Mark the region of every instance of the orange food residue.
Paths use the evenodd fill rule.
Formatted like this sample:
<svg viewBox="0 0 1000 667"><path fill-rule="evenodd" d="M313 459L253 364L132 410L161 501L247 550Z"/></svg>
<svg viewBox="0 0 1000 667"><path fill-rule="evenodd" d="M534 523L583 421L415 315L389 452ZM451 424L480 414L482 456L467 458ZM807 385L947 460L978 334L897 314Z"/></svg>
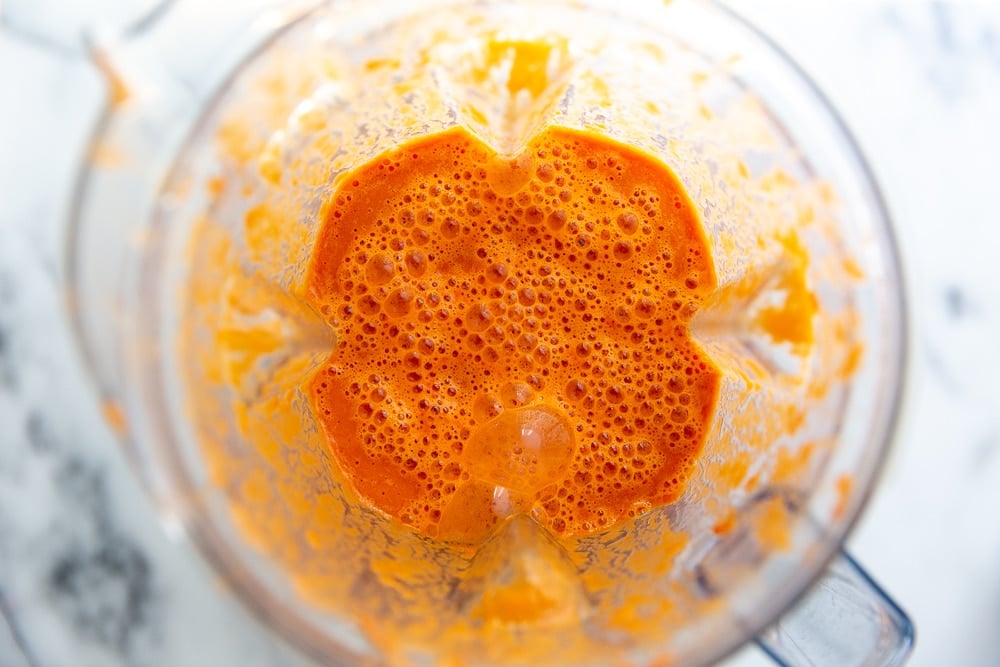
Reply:
<svg viewBox="0 0 1000 667"><path fill-rule="evenodd" d="M763 502L761 510L753 515L751 519L757 540L761 546L770 551L787 551L792 543L792 534L790 528L792 521L792 516L783 499L778 495Z"/></svg>
<svg viewBox="0 0 1000 667"><path fill-rule="evenodd" d="M833 511L833 518L838 521L845 516L848 505L851 500L854 489L854 480L852 475L844 473L837 478L835 487L837 499Z"/></svg>
<svg viewBox="0 0 1000 667"><path fill-rule="evenodd" d="M127 419L121 405L117 402L112 400L104 400L101 405L102 416L107 424L117 436L121 437L125 435L128 429L128 424Z"/></svg>
<svg viewBox="0 0 1000 667"><path fill-rule="evenodd" d="M814 337L814 318L818 308L816 297L808 288L805 276L808 265L808 255L798 236L793 233L778 237L786 252L783 258L789 263L789 270L780 273L780 282L778 288L784 291L784 300L782 304L764 307L758 314L756 323L778 343L786 342L796 346L811 345Z"/></svg>

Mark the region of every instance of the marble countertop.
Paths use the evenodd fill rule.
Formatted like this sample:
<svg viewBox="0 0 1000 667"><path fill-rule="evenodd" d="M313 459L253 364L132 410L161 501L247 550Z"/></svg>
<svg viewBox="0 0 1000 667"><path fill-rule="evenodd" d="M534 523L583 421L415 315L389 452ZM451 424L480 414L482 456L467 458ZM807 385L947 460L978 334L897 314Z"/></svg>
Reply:
<svg viewBox="0 0 1000 667"><path fill-rule="evenodd" d="M906 266L914 337L906 407L896 450L875 497L849 543L851 550L911 615L919 631L912 665L1000 665L1000 468L1000 226L1000 3L896 1L802 3L789 0L731 0L797 58L842 112L871 161L896 220ZM74 171L99 99L94 72L64 55L47 51L0 31L0 252L0 616L0 667L290 666L311 664L262 628L221 586L188 545L165 534L101 415L70 337L58 282L61 235ZM729 666L769 664L752 648L728 660Z"/></svg>

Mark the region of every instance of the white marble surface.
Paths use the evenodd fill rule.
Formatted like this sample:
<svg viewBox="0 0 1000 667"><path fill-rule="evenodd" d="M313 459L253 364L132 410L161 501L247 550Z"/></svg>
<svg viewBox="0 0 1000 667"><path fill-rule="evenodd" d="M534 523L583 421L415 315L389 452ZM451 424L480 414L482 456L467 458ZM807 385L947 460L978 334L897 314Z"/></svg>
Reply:
<svg viewBox="0 0 1000 667"><path fill-rule="evenodd" d="M802 63L840 109L868 155L896 218L908 275L914 337L907 405L895 455L849 547L911 615L919 632L912 665L1000 666L1000 315L1000 4L983 2L795 2L791 0L732 0L732 4L759 22ZM9 624L0 624L0 667L248 666L265 667L309 664L262 629L222 588L188 546L167 538L99 414L68 332L58 284L61 234L72 176L100 95L95 74L66 56L46 52L0 31L0 394L0 608ZM730 665L768 664L752 648L731 659Z"/></svg>

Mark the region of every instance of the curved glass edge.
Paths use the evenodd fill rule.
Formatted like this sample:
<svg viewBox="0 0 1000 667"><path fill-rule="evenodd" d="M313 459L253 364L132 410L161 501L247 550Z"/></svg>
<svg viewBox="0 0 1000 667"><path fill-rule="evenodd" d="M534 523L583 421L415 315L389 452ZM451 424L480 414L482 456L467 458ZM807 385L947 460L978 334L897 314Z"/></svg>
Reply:
<svg viewBox="0 0 1000 667"><path fill-rule="evenodd" d="M767 33L721 0L703 0L702 4L748 33L776 58L813 99L816 107L842 142L842 158L852 163L865 198L873 209L877 247L884 265L884 282L897 288L880 290L885 303L885 335L896 343L893 353L883 360L885 380L894 388L883 411L869 430L870 440L882 444L869 448L873 456L858 467L856 499L833 527L820 530L819 552L806 566L794 573L773 593L768 606L771 612L738 617L735 622L747 634L741 641L720 641L713 653L699 655L694 664L709 665L732 655L748 641L758 641L762 634L811 593L815 586L824 580L829 568L836 566L847 555L841 550L845 539L859 519L872 496L893 446L905 401L910 353L910 315L902 260L888 205L869 163L852 131L820 87L793 57ZM899 612L912 642L915 633L913 623L854 561L850 560L859 573ZM801 517L802 521L816 523L807 512ZM911 651L907 648L902 662ZM781 665L780 658L771 655Z"/></svg>

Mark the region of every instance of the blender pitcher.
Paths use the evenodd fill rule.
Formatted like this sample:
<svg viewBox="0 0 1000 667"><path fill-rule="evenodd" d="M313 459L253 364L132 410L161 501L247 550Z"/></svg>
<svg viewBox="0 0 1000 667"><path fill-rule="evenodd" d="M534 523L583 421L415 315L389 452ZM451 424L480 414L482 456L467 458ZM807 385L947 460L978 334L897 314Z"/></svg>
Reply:
<svg viewBox="0 0 1000 667"><path fill-rule="evenodd" d="M882 465L898 409L905 352L904 312L897 257L884 205L851 138L815 88L772 43L723 7L713 2L469 1L213 4L210 10L182 0L87 45L87 53L108 80L108 99L83 168L68 235L67 282L75 326L107 407L166 525L181 529L262 620L319 660L335 664L491 665L546 664L697 665L716 660L753 638L778 662L790 665L896 665L906 660L914 635L908 619L840 548ZM654 156L677 175L702 218L719 286L690 321L694 338L721 373L717 410L695 469L679 500L586 535L561 539L536 515L505 503L505 486L492 484L489 530L464 544L418 533L361 500L335 463L301 387L338 344L336 327L304 297L304 282L311 250L338 185L356 168L418 137L461 127L514 168L535 168L523 147L549 125L598 133Z"/></svg>

